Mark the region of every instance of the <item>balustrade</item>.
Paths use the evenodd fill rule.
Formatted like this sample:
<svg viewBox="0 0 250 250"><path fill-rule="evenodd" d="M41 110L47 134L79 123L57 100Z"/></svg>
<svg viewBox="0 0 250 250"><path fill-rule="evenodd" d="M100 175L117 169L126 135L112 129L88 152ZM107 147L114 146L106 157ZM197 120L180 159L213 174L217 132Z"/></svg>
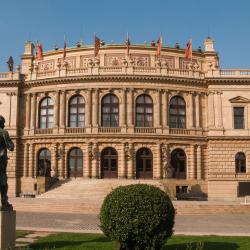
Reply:
<svg viewBox="0 0 250 250"><path fill-rule="evenodd" d="M65 129L65 133L72 134L86 133L86 129L81 127L82 128L78 127L74 128L70 127L66 128Z"/></svg>
<svg viewBox="0 0 250 250"><path fill-rule="evenodd" d="M119 127L99 127L98 130L99 133L120 133L121 132L121 128Z"/></svg>

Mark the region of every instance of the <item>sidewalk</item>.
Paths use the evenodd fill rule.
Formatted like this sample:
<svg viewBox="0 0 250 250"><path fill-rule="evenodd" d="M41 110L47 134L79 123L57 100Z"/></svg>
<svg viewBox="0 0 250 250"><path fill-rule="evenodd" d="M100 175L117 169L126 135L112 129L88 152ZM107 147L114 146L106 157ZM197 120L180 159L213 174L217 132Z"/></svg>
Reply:
<svg viewBox="0 0 250 250"><path fill-rule="evenodd" d="M192 235L213 235L236 236L250 236L250 214L239 215L237 214L231 215L229 214L221 215L177 215L175 222L175 234ZM50 213L28 212L17 212L17 229L20 230L41 231L46 232L65 232L88 233L102 233L98 226L99 224L98 216L91 214L68 214Z"/></svg>

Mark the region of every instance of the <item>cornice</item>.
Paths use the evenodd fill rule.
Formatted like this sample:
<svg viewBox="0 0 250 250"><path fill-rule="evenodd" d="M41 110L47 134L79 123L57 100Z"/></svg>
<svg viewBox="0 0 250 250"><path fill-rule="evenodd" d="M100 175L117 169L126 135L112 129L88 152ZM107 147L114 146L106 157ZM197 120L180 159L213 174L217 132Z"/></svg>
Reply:
<svg viewBox="0 0 250 250"><path fill-rule="evenodd" d="M239 84L246 85L250 85L250 78L206 78L207 84L210 85L226 85L224 84L230 85Z"/></svg>
<svg viewBox="0 0 250 250"><path fill-rule="evenodd" d="M19 85L20 85L22 81L18 80L8 80L6 81L0 81L0 88L5 87L19 87Z"/></svg>
<svg viewBox="0 0 250 250"><path fill-rule="evenodd" d="M24 85L27 87L37 86L54 85L62 84L72 82L70 83L79 82L105 82L109 81L124 82L128 82L135 81L140 82L161 83L165 83L169 81L179 83L183 83L189 86L190 86L190 83L201 85L201 84L206 87L207 85L206 80L202 79L188 78L183 78L163 76L154 76L132 75L106 75L100 76L102 75L98 75L94 76L77 76L52 78L35 80L29 81L25 81Z"/></svg>

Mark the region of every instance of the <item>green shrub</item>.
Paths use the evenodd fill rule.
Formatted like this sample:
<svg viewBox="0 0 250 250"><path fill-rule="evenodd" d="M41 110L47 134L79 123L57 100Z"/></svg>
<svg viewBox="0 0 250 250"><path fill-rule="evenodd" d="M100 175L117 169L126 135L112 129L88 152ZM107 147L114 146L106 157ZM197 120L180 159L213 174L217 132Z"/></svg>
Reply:
<svg viewBox="0 0 250 250"><path fill-rule="evenodd" d="M134 185L122 186L115 189L106 197L102 205L100 215L100 226L105 235L114 240L118 241L126 246L126 249L133 250L156 250L161 248L168 237L172 235L173 231L175 212L175 210L169 197L160 189L150 185L142 184L136 184Z"/></svg>

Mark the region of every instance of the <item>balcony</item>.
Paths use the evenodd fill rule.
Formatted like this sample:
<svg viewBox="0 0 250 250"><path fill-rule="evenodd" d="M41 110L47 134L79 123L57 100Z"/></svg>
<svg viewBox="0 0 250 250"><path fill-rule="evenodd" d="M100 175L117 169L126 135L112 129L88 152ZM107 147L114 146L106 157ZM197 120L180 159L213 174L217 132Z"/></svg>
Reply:
<svg viewBox="0 0 250 250"><path fill-rule="evenodd" d="M135 127L134 129L134 133L143 134L156 134L156 128L153 128L149 127L151 128L145 127Z"/></svg>
<svg viewBox="0 0 250 250"><path fill-rule="evenodd" d="M35 129L35 134L39 135L46 134L53 134L53 128L37 128L39 129Z"/></svg>
<svg viewBox="0 0 250 250"><path fill-rule="evenodd" d="M119 127L99 127L98 129L98 133L121 133L121 128Z"/></svg>
<svg viewBox="0 0 250 250"><path fill-rule="evenodd" d="M20 80L20 76L21 76L19 72L18 71L16 72L6 72L0 73L0 81L4 81L15 80Z"/></svg>
<svg viewBox="0 0 250 250"><path fill-rule="evenodd" d="M71 127L73 128L69 127L67 128L65 128L65 133L68 134L77 134L86 133L86 129L83 127L74 127L76 128Z"/></svg>

